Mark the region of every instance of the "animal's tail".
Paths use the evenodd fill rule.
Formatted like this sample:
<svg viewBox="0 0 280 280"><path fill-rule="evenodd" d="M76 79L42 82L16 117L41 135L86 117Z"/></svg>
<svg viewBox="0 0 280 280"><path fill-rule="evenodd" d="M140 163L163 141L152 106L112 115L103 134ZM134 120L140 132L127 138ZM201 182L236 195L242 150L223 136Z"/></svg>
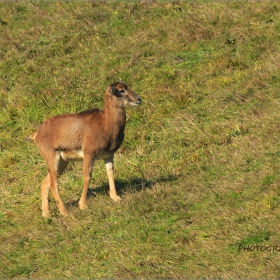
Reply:
<svg viewBox="0 0 280 280"><path fill-rule="evenodd" d="M35 132L31 134L27 139L28 141L33 140L31 141L35 141L36 135L37 137L37 132Z"/></svg>

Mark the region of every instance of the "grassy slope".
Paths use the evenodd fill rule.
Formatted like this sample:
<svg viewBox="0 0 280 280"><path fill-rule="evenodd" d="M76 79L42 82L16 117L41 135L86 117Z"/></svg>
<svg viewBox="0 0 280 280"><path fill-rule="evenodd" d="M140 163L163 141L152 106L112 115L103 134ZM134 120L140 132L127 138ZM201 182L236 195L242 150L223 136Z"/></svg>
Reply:
<svg viewBox="0 0 280 280"><path fill-rule="evenodd" d="M245 278L275 278L279 276L279 252L238 252L239 245L280 246L279 231L280 183L279 168L279 125L280 5L276 3L188 3L184 4L138 3L39 3L0 3L0 242L1 246L0 278ZM122 202L114 204L107 195L107 178L102 162L96 163L88 203L88 210L80 211L75 203L81 193L82 177L81 163L73 164L60 180L62 197L71 215L67 218L61 218L51 200L52 219L41 219L40 184L46 173L46 167L34 144L26 142L25 138L38 127L44 119L57 114L103 106L103 92L108 84L122 78L140 95L144 102L143 107L127 109L128 119L125 142L116 156L116 183L123 198Z"/></svg>

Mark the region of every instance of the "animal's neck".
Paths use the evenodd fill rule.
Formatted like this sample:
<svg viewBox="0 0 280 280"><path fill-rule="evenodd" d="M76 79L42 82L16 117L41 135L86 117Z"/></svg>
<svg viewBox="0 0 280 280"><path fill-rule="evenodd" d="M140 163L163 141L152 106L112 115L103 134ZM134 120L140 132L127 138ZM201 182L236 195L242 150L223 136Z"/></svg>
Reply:
<svg viewBox="0 0 280 280"><path fill-rule="evenodd" d="M118 108L110 104L110 100L106 100L105 105L104 111L105 113L105 129L111 134L116 136L117 137L124 132L126 121L126 113L124 108Z"/></svg>

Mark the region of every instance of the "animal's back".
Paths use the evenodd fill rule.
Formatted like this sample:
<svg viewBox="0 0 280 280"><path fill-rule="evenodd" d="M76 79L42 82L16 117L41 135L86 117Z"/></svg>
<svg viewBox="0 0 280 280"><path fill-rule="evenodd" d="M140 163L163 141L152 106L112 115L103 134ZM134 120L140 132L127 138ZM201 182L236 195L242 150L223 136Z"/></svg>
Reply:
<svg viewBox="0 0 280 280"><path fill-rule="evenodd" d="M84 139L89 135L93 138L95 131L100 133L100 125L102 130L103 115L103 111L98 109L94 109L75 114L65 114L52 117L48 119L43 123L39 129L35 138L35 142L39 149L47 146L51 143L52 147L56 149L67 150L72 150L79 149L82 147Z"/></svg>

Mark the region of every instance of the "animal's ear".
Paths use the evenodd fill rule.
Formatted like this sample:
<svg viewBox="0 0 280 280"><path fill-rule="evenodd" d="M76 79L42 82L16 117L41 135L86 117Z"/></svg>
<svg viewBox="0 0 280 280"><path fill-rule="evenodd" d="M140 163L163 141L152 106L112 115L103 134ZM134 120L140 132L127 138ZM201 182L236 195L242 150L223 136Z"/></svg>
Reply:
<svg viewBox="0 0 280 280"><path fill-rule="evenodd" d="M118 90L113 84L111 88L112 90L112 94L114 95L118 95Z"/></svg>
<svg viewBox="0 0 280 280"><path fill-rule="evenodd" d="M112 94L116 96L117 97L122 97L122 91L119 91L113 84L112 86Z"/></svg>

